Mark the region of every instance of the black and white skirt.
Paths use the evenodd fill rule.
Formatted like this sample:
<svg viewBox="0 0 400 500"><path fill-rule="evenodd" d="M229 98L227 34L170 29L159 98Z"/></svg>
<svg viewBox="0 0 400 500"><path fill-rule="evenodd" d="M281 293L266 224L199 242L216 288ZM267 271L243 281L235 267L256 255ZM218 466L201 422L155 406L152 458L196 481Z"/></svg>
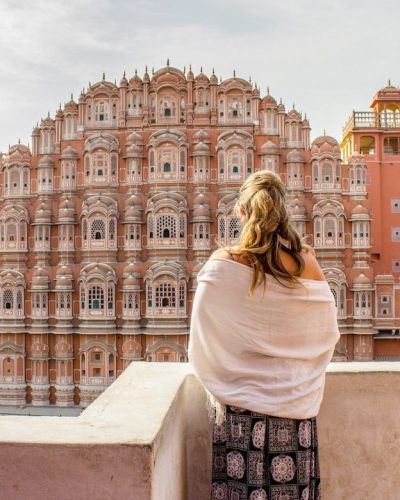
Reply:
<svg viewBox="0 0 400 500"><path fill-rule="evenodd" d="M220 425L214 424L213 441L213 465L212 500L321 500L317 430L315 417L302 420L269 416L235 407L228 407L226 409L226 421Z"/></svg>

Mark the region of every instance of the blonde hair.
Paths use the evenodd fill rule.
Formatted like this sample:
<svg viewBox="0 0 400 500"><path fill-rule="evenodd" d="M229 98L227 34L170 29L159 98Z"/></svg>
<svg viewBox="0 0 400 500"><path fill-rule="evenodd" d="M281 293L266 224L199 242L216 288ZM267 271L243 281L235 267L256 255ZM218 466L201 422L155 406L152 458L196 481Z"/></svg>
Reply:
<svg viewBox="0 0 400 500"><path fill-rule="evenodd" d="M305 263L300 251L311 248L302 243L300 238L290 219L285 200L286 193L284 185L279 176L269 170L264 170L251 174L240 188L240 195L236 208L242 219L242 226L238 246L226 248L229 253L245 257L254 271L249 291L253 293L255 288L262 284L265 288L266 282L265 272L272 275L285 286L290 286L299 282L298 278L304 269ZM283 265L280 255L282 248L291 255L297 266L296 271L292 276Z"/></svg>

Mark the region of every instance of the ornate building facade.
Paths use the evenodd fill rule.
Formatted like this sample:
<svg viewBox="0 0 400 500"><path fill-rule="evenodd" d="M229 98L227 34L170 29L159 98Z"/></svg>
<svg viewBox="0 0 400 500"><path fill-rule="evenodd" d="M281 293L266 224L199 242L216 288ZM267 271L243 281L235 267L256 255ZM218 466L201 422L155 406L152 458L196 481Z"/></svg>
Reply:
<svg viewBox="0 0 400 500"><path fill-rule="evenodd" d="M186 73L168 65L151 75L123 77L118 86L103 79L82 92L77 103L72 99L52 117L48 116L33 130L32 150L20 143L11 147L1 161L0 249L0 404L87 406L132 362L140 360L186 362L191 306L196 286L196 275L218 242L233 245L241 229L234 209L240 184L254 171L268 169L280 174L287 187L290 212L300 235L314 247L338 306L338 319L342 335L333 359L342 360L369 360L374 358L375 324L381 324L381 298L376 299L378 282L380 289L394 288L394 277L375 276L371 257L372 199L368 195L369 164L364 155L352 150L344 164L341 160L339 142L325 135L310 143L310 123L295 109L287 110L268 93L263 97L252 83L236 76L221 82L213 75ZM395 311L394 295L386 294Z"/></svg>

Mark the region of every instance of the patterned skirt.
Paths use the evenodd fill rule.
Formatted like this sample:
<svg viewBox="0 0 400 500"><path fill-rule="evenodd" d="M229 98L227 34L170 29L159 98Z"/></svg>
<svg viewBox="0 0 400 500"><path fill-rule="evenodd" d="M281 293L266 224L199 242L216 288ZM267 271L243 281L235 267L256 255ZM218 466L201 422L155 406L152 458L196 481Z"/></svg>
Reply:
<svg viewBox="0 0 400 500"><path fill-rule="evenodd" d="M315 417L301 420L269 416L235 407L228 407L226 409L226 421L221 425L214 424L213 441L213 465L212 500L321 500L318 447L316 421Z"/></svg>

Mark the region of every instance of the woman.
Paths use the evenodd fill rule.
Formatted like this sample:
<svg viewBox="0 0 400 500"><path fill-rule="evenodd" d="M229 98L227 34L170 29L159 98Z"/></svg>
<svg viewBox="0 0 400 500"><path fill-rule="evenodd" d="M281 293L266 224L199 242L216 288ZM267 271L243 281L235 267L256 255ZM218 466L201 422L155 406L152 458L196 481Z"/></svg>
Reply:
<svg viewBox="0 0 400 500"><path fill-rule="evenodd" d="M289 218L285 201L285 188L278 176L268 170L251 174L241 188L238 206L242 227L238 246L216 251L198 274L198 285L193 306L189 354L189 359L195 372L207 390L216 413L213 441L213 471L212 500L310 500L321 498L320 487L316 419L323 393L325 371L339 337L334 298L311 249L303 245Z"/></svg>

